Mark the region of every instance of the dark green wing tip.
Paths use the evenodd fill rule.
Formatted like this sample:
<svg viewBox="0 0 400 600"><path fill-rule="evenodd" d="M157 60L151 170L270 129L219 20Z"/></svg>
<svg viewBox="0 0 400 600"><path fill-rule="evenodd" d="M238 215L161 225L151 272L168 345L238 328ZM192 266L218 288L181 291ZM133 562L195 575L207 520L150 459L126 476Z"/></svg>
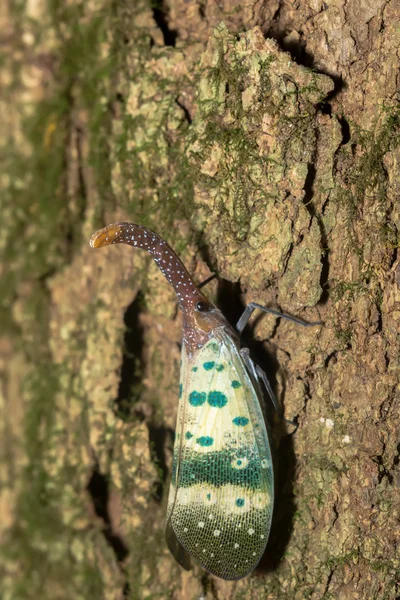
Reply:
<svg viewBox="0 0 400 600"><path fill-rule="evenodd" d="M166 523L165 536L166 542L169 549L172 555L181 567L188 571L192 570L192 563L190 554L188 553L180 542L175 533L172 526L170 518Z"/></svg>

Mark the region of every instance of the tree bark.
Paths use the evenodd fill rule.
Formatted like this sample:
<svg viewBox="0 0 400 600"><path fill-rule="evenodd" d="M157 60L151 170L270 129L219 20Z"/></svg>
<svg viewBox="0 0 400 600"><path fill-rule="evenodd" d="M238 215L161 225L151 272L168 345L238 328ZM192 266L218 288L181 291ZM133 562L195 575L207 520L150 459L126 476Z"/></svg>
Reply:
<svg viewBox="0 0 400 600"><path fill-rule="evenodd" d="M11 2L2 17L2 122L1 319L6 325L0 339L1 404L0 507L0 587L2 599L149 598L394 599L399 595L399 371L400 267L398 258L400 133L399 86L399 0L267 1L198 0L58 2L35 1L16 6ZM274 424L278 471L276 507L270 541L258 570L240 582L224 582L206 574L198 567L184 573L168 552L163 535L178 394L181 324L174 294L148 257L125 246L93 251L88 244L90 234L104 224L129 219L157 230L176 250L198 282L215 273L217 277L205 290L233 323L251 300L324 325L307 329L267 316L256 318L245 339L269 377L291 425Z"/></svg>

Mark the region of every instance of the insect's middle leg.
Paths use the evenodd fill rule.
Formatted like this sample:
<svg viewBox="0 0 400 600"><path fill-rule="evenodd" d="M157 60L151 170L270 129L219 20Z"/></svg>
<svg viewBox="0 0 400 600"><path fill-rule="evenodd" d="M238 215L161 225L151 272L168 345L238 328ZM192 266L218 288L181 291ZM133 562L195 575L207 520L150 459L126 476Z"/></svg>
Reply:
<svg viewBox="0 0 400 600"><path fill-rule="evenodd" d="M274 393L271 385L269 381L265 372L257 365L253 361L250 356L248 348L243 348L239 351L248 369L256 381L257 380L261 380L265 387L277 413L280 418L283 419L283 412L280 406Z"/></svg>

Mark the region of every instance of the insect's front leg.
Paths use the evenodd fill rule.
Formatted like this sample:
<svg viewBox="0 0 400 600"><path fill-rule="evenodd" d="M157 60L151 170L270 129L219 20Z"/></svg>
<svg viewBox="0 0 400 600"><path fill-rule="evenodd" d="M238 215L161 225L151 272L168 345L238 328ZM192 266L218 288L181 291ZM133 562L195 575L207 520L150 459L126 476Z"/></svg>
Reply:
<svg viewBox="0 0 400 600"><path fill-rule="evenodd" d="M254 302L250 302L246 307L236 326L236 329L240 335L246 326L251 316L255 309L258 309L262 311L273 315L277 317L284 318L305 327L309 327L323 324L320 322L306 322L301 319L292 316L281 312L271 308L266 307Z"/></svg>

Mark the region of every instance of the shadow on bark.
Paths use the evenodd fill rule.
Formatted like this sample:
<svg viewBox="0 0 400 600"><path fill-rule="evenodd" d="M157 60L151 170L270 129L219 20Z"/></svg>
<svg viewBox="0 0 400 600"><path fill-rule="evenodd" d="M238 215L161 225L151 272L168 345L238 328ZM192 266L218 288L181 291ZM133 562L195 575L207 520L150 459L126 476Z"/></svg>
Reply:
<svg viewBox="0 0 400 600"><path fill-rule="evenodd" d="M139 292L135 299L127 308L124 315L125 334L124 335L124 350L120 376L120 380L117 397L114 403L115 412L121 419L126 420L131 416L134 409L135 399L139 394L142 384L142 374L144 363L143 350L145 342L143 328L140 323L139 317L143 300L143 295Z"/></svg>
<svg viewBox="0 0 400 600"><path fill-rule="evenodd" d="M129 554L129 550L122 538L113 531L109 510L109 482L107 476L101 473L97 464L88 483L87 489L92 499L95 512L97 516L101 518L104 523L102 530L104 536L108 543L114 551L117 562L122 563Z"/></svg>
<svg viewBox="0 0 400 600"><path fill-rule="evenodd" d="M272 402L261 384L264 398L263 412L265 416L267 429L269 435L275 475L275 505L270 537L264 554L257 568L258 572L266 573L277 568L284 554L291 535L293 517L296 510L293 491L293 483L296 463L292 438L285 432L285 423L279 422ZM276 391L276 377L279 367L276 357L271 352L266 350L264 343L255 341L251 333L252 328L247 326L241 337L242 346L249 348L253 359L265 372L274 391ZM219 281L217 297L217 304L232 325L235 326L245 307L241 299L241 291L239 283L232 283L223 279ZM264 313L256 318L269 318Z"/></svg>

